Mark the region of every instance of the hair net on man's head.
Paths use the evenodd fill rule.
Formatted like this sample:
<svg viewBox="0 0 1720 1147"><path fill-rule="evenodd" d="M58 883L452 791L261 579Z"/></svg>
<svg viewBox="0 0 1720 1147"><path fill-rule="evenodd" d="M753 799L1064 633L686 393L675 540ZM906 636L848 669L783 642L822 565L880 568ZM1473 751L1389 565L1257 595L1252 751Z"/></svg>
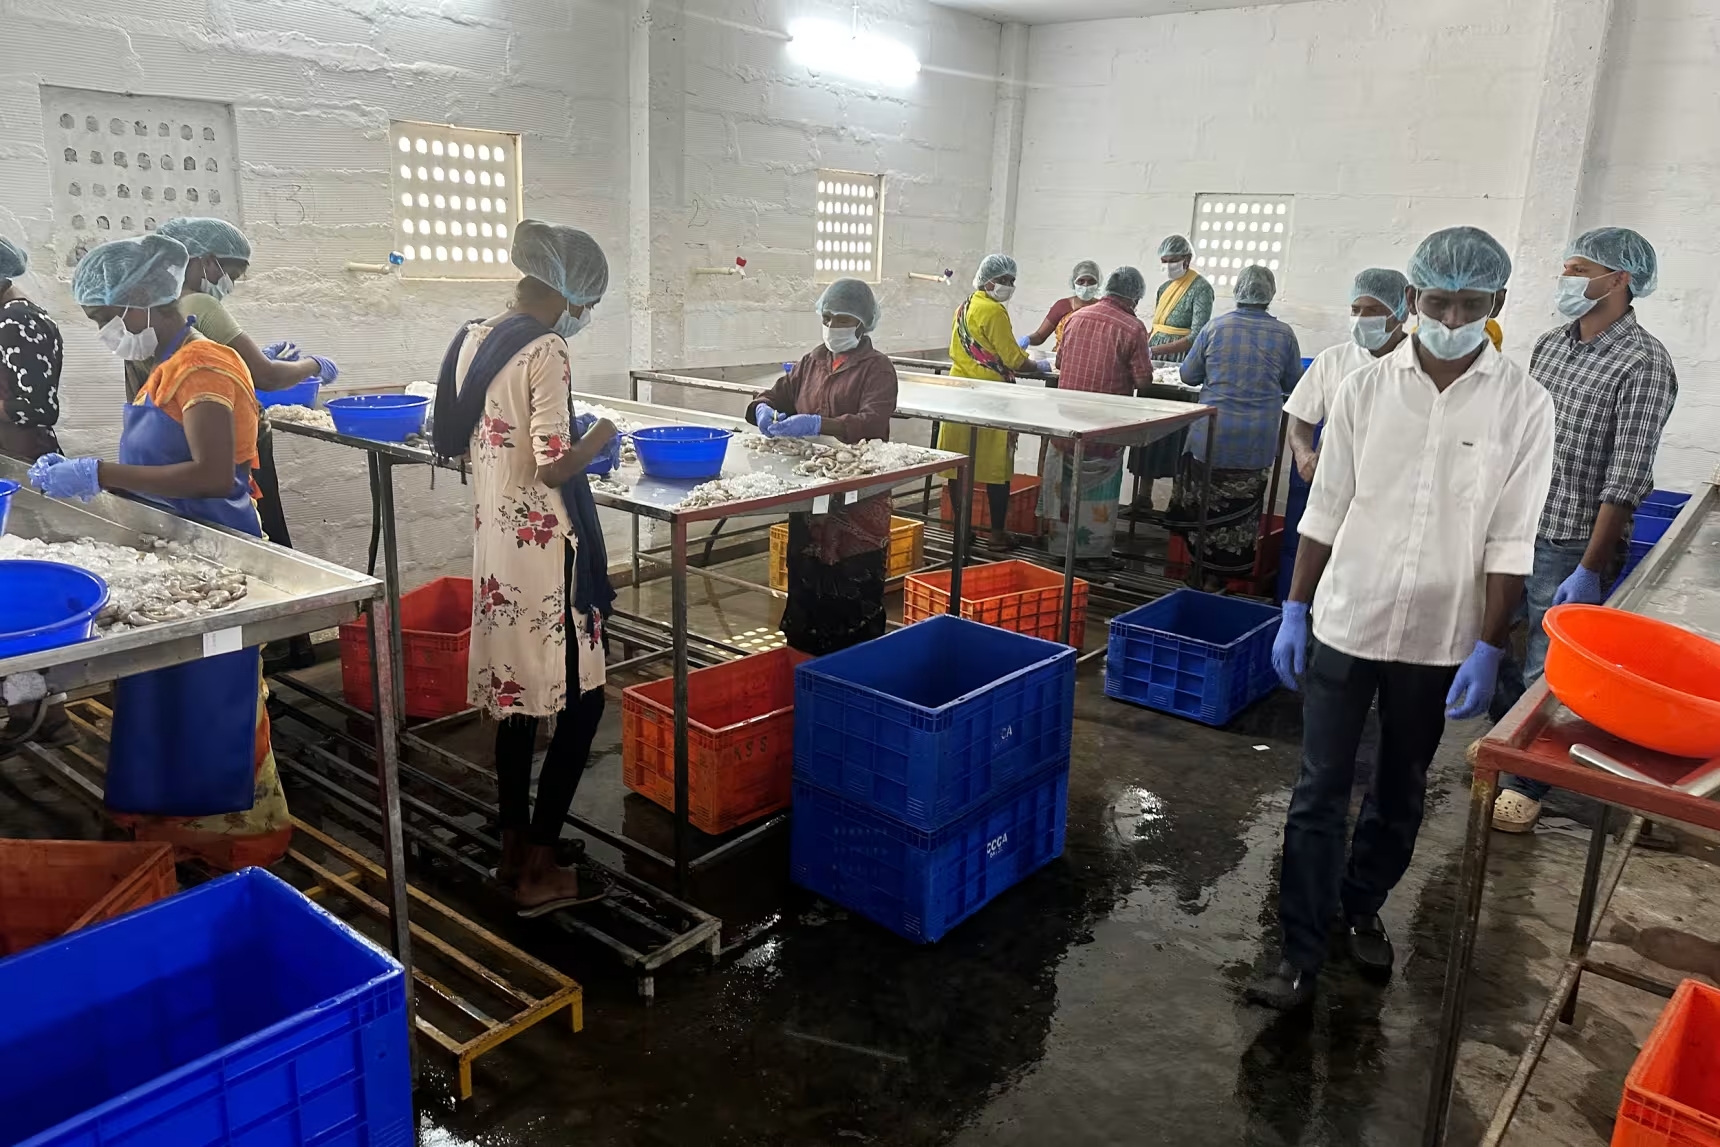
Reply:
<svg viewBox="0 0 1720 1147"><path fill-rule="evenodd" d="M1237 276L1233 292L1236 303L1243 305L1265 305L1270 304L1276 293L1275 277L1269 268L1257 264L1246 267Z"/></svg>
<svg viewBox="0 0 1720 1147"><path fill-rule="evenodd" d="M1162 241L1158 249L1158 256L1161 260L1171 257L1187 258L1192 256L1192 248L1188 239L1181 235L1171 235Z"/></svg>
<svg viewBox="0 0 1720 1147"><path fill-rule="evenodd" d="M230 223L216 218L182 217L166 221L158 227L157 233L176 240L184 245L191 257L214 256L219 259L233 259L248 262L252 259L251 245L242 233Z"/></svg>
<svg viewBox="0 0 1720 1147"><path fill-rule="evenodd" d="M547 284L573 305L583 306L597 303L606 292L609 274L607 260L599 244L587 233L576 228L533 220L523 220L516 225L511 251L512 262L519 270Z"/></svg>
<svg viewBox="0 0 1720 1147"><path fill-rule="evenodd" d="M1566 258L1581 257L1615 271L1628 271L1631 276L1629 288L1633 298L1646 297L1656 289L1658 278L1657 255L1651 244L1641 234L1626 228L1610 227L1590 230L1575 239L1566 253Z"/></svg>
<svg viewBox="0 0 1720 1147"><path fill-rule="evenodd" d="M28 266L28 256L25 249L0 236L0 279L11 279L23 274Z"/></svg>
<svg viewBox="0 0 1720 1147"><path fill-rule="evenodd" d="M1490 234L1476 227L1460 226L1437 231L1424 239L1412 257L1407 268L1409 281L1418 289L1457 291L1468 290L1496 292L1504 288L1510 276L1512 266L1509 254Z"/></svg>
<svg viewBox="0 0 1720 1147"><path fill-rule="evenodd" d="M977 290L1001 277L1012 277L1018 274L1017 262L1011 257L998 252L987 256L983 259L974 277L973 286Z"/></svg>
<svg viewBox="0 0 1720 1147"><path fill-rule="evenodd" d="M1139 303L1146 293L1145 278L1138 269L1130 266L1122 266L1113 271L1105 282L1104 294L1108 297L1124 298L1132 303Z"/></svg>
<svg viewBox="0 0 1720 1147"><path fill-rule="evenodd" d="M855 278L841 278L830 284L820 298L817 307L819 314L848 315L859 320L861 334L870 334L876 327L881 312L869 284Z"/></svg>
<svg viewBox="0 0 1720 1147"><path fill-rule="evenodd" d="M1092 277L1097 284L1105 282L1105 277L1097 263L1090 260L1082 260L1075 265L1070 277L1070 287L1074 288L1081 277Z"/></svg>
<svg viewBox="0 0 1720 1147"><path fill-rule="evenodd" d="M84 307L105 306L144 308L162 306L179 298L186 268L190 257L185 247L175 239L157 234L149 234L141 237L114 240L93 248L79 261L72 279L72 294L76 303Z"/></svg>
<svg viewBox="0 0 1720 1147"><path fill-rule="evenodd" d="M1400 321L1407 316L1407 304L1405 290L1408 285L1408 279L1403 273L1392 268L1367 268L1356 275L1350 293L1349 300L1352 304L1362 297L1371 298L1388 307Z"/></svg>

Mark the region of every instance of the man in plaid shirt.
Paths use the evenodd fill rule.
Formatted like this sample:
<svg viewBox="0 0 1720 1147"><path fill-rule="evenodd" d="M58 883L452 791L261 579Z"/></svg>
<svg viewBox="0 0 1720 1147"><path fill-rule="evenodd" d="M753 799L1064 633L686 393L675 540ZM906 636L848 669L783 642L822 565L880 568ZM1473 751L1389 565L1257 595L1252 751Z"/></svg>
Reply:
<svg viewBox="0 0 1720 1147"><path fill-rule="evenodd" d="M1108 277L1102 298L1067 318L1058 346L1059 390L1129 395L1153 378L1148 333L1135 311L1145 292L1144 276L1134 267L1120 267ZM1122 482L1122 447L1091 443L1084 451L1080 484L1082 502L1076 528L1076 557L1084 561L1110 564ZM1073 441L1053 438L1048 444L1038 513L1050 523L1050 552L1055 555L1065 553L1073 459Z"/></svg>
<svg viewBox="0 0 1720 1147"><path fill-rule="evenodd" d="M1667 349L1639 324L1632 302L1651 294L1657 284L1657 257L1648 240L1626 228L1602 228L1580 235L1569 248L1555 304L1569 322L1542 335L1534 348L1529 372L1550 391L1556 410L1554 479L1537 530L1533 572L1528 580L1525 606L1529 625L1526 665L1506 664L1492 710L1497 720L1541 673L1549 643L1541 624L1547 609L1567 602L1598 604L1623 565L1633 513L1653 486L1653 465L1660 437L1677 397L1677 378ZM1494 828L1525 833L1533 828L1549 785L1525 778L1506 777L1494 810Z"/></svg>

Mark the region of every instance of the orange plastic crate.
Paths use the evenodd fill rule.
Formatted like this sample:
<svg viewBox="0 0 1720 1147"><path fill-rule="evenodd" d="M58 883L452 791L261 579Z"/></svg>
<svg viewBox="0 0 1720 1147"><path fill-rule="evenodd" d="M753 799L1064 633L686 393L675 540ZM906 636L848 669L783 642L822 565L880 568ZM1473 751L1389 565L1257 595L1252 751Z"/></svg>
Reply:
<svg viewBox="0 0 1720 1147"><path fill-rule="evenodd" d="M114 843L81 841L0 839L0 956L12 954L54 938L171 896L178 890L171 845L164 843Z"/></svg>
<svg viewBox="0 0 1720 1147"><path fill-rule="evenodd" d="M1016 474L1012 477L1006 527L1012 533L1037 537L1042 531L1043 524L1037 513L1040 479L1033 475ZM970 529L983 533L990 528L990 514L986 486L978 483L974 490L970 514ZM942 489L940 508L940 520L954 522L953 503L947 482Z"/></svg>
<svg viewBox="0 0 1720 1147"><path fill-rule="evenodd" d="M924 540L924 523L893 516L886 565L886 578L891 579L905 576L923 564ZM769 530L770 556L769 583L774 590L787 590L787 552L788 523L776 523Z"/></svg>
<svg viewBox="0 0 1720 1147"><path fill-rule="evenodd" d="M1014 560L964 568L961 617L1057 642L1064 581L1062 574L1025 561ZM912 575L905 581L903 617L905 625L947 612L949 603L950 570ZM1077 577L1074 582L1070 628L1070 644L1079 648L1084 638L1089 583Z"/></svg>
<svg viewBox="0 0 1720 1147"><path fill-rule="evenodd" d="M405 593L401 598L401 636L406 716L431 719L463 711L468 705L468 660L473 603L471 578L443 577ZM362 619L339 626L343 696L348 703L367 712L372 711L368 627Z"/></svg>
<svg viewBox="0 0 1720 1147"><path fill-rule="evenodd" d="M1249 578L1233 578L1226 581L1226 589L1233 593L1270 596L1274 590L1282 551L1284 531L1284 519L1282 515L1271 515L1268 532L1257 539L1257 554L1253 572ZM1169 536L1165 569L1166 577L1175 580L1186 579L1192 567L1190 550L1183 538L1174 533Z"/></svg>
<svg viewBox="0 0 1720 1147"><path fill-rule="evenodd" d="M688 801L690 822L701 831L715 836L789 806L793 760L794 668L809 657L785 647L696 671L688 676ZM669 811L674 809L674 739L673 678L667 678L622 691L623 779L627 787Z"/></svg>
<svg viewBox="0 0 1720 1147"><path fill-rule="evenodd" d="M1627 1076L1612 1141L1612 1147L1720 1147L1720 991L1695 980L1683 980L1663 1012Z"/></svg>

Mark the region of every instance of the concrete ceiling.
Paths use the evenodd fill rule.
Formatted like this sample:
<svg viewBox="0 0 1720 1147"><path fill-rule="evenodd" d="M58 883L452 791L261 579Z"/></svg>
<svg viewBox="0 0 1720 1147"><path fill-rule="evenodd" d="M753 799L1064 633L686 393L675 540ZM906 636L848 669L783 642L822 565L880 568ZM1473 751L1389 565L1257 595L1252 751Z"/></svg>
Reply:
<svg viewBox="0 0 1720 1147"><path fill-rule="evenodd" d="M1192 12L1231 8L1267 6L1273 3L1294 2L1298 0L933 0L941 5L966 11L1001 22L1044 24L1126 17L1152 16L1178 12Z"/></svg>

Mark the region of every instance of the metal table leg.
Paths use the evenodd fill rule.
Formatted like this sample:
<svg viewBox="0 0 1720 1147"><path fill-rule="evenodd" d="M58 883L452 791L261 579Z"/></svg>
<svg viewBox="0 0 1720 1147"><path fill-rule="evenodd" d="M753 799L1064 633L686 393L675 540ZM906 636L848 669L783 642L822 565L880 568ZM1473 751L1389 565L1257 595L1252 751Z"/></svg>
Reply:
<svg viewBox="0 0 1720 1147"><path fill-rule="evenodd" d="M366 452L372 493L373 511L380 528L383 556L383 582L388 614L388 637L393 666L399 667L404 665L401 637L400 599L401 593L392 482L393 461L376 452ZM403 724L405 717L404 674L397 671L392 675L392 704L397 725Z"/></svg>
<svg viewBox="0 0 1720 1147"><path fill-rule="evenodd" d="M673 654L674 768L675 817L674 830L675 884L677 896L685 896L689 865L690 831L688 785L689 758L688 741L688 609L687 576L688 544L686 524L678 519L671 523L672 640Z"/></svg>
<svg viewBox="0 0 1720 1147"><path fill-rule="evenodd" d="M1070 644L1077 544L1077 527L1081 502L1081 474L1084 461L1084 440L1078 436L1074 440L1068 516L1066 528L1063 595L1059 625L1060 643Z"/></svg>
<svg viewBox="0 0 1720 1147"><path fill-rule="evenodd" d="M400 714L394 705L401 667L394 650L396 634L390 610L373 600L367 611L371 652L372 689L378 715L374 725L379 803L382 813L382 855L389 891L389 930L391 951L407 970L407 982L411 983L411 967L407 877L405 869L399 776L399 740ZM409 1009L412 993L408 992Z"/></svg>
<svg viewBox="0 0 1720 1147"><path fill-rule="evenodd" d="M973 495L977 489L975 478L977 466L975 453L978 434L970 428L966 467L958 467L955 482L955 519L948 613L960 617L963 574L966 559L969 533L972 527L971 514Z"/></svg>
<svg viewBox="0 0 1720 1147"><path fill-rule="evenodd" d="M922 495L921 515L925 520L930 520L930 506L934 480L934 475L926 475ZM931 420L930 443L932 447L936 448L942 424L937 420Z"/></svg>
<svg viewBox="0 0 1720 1147"><path fill-rule="evenodd" d="M1498 772L1477 773L1472 777L1470 805L1448 954L1439 1033L1422 1139L1423 1147L1437 1147L1444 1139L1459 1047L1461 1041L1468 982L1484 890L1493 805L1499 789Z"/></svg>
<svg viewBox="0 0 1720 1147"><path fill-rule="evenodd" d="M1211 456L1216 440L1216 426L1217 414L1216 410L1207 416L1208 421L1205 456L1202 466L1202 487L1198 511L1197 542L1193 559L1194 578L1197 587L1204 585L1204 557L1208 544L1208 518L1212 486L1212 467Z"/></svg>
<svg viewBox="0 0 1720 1147"><path fill-rule="evenodd" d="M1598 810L1596 822L1592 830L1585 861L1584 874L1573 932L1570 954L1573 958L1585 955L1595 921L1594 910L1605 849L1609 806L1602 804ZM1559 1015L1559 1022L1569 1025L1573 1022L1580 979L1580 971L1566 1002Z"/></svg>

